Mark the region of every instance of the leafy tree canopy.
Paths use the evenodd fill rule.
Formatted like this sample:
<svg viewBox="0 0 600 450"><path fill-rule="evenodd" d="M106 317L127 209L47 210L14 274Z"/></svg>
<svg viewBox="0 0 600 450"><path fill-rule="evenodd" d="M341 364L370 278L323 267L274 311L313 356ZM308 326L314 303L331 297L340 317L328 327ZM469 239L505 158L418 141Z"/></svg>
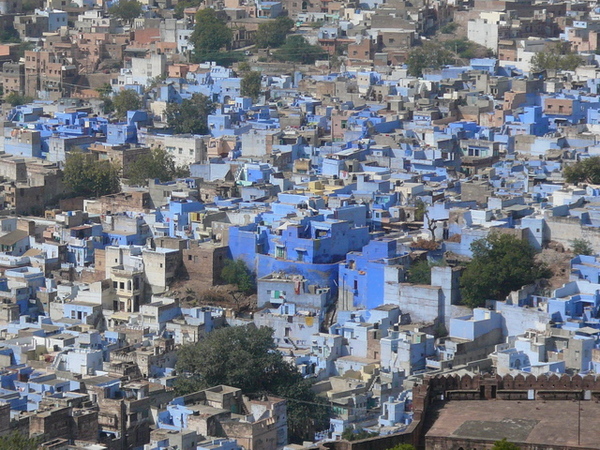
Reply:
<svg viewBox="0 0 600 450"><path fill-rule="evenodd" d="M506 438L501 439L503 440L497 441L495 442L492 448L492 450L520 450L520 447L513 443L509 442L508 442Z"/></svg>
<svg viewBox="0 0 600 450"><path fill-rule="evenodd" d="M288 425L291 438L297 441L311 437L311 433L327 426L328 416L328 409L325 405L319 406L320 401L311 389L311 381L305 380L292 364L287 363L276 349L272 336L273 330L265 327L257 328L253 325L239 327L223 328L213 331L198 343L185 345L180 348L176 367L181 376L176 385L179 394L183 395L213 386L223 384L239 388L246 394L268 393L288 400Z"/></svg>
<svg viewBox="0 0 600 450"><path fill-rule="evenodd" d="M228 260L226 261L221 274L221 278L227 283L236 285L240 291L246 294L252 294L255 290L254 277L242 259L236 260Z"/></svg>
<svg viewBox="0 0 600 450"><path fill-rule="evenodd" d="M432 267L439 266L443 265L443 262L431 262L427 260L421 260L412 264L409 269L408 274L408 282L415 284L422 284L427 285L431 284L431 271Z"/></svg>
<svg viewBox="0 0 600 450"><path fill-rule="evenodd" d="M11 25L6 27L7 28L0 29L0 43L20 43L21 41L19 34L15 28Z"/></svg>
<svg viewBox="0 0 600 450"><path fill-rule="evenodd" d="M414 219L417 221L423 221L424 218L427 211L428 206L421 198L417 198L415 205L416 206Z"/></svg>
<svg viewBox="0 0 600 450"><path fill-rule="evenodd" d="M112 164L108 161L104 161L96 160L92 154L79 151L73 151L68 154L63 172L64 181L65 185L73 191L76 195L87 196L100 196L114 193L119 191L119 170Z"/></svg>
<svg viewBox="0 0 600 450"><path fill-rule="evenodd" d="M39 448L39 444L38 439L34 438L30 438L21 433L17 432L12 432L11 434L4 436L0 437L0 450L35 450Z"/></svg>
<svg viewBox="0 0 600 450"><path fill-rule="evenodd" d="M13 91L10 92L10 93L6 95L5 100L7 102L12 106L17 106L29 103L33 101L33 98L29 96L25 96Z"/></svg>
<svg viewBox="0 0 600 450"><path fill-rule="evenodd" d="M322 59L327 58L327 54L321 47L309 44L304 37L297 35L292 35L287 37L284 45L279 48L274 54L275 59L288 62L296 62L304 64L313 64L318 59Z"/></svg>
<svg viewBox="0 0 600 450"><path fill-rule="evenodd" d="M286 384L291 380L298 381L294 367L285 362L281 354L275 350L275 344L272 338L272 330L268 328L258 328L251 326L223 328L213 331L204 339L195 344L183 346L178 355L177 369L182 373L192 374L190 378L195 384L194 390L203 389L217 385L224 384L240 388L246 393L272 392L275 386Z"/></svg>
<svg viewBox="0 0 600 450"><path fill-rule="evenodd" d="M175 5L174 13L174 17L178 19L179 19L183 18L184 10L188 8L195 8L201 5L202 4L202 0L180 0L182 1L178 1L176 7Z"/></svg>
<svg viewBox="0 0 600 450"><path fill-rule="evenodd" d="M368 431L361 428L355 430L350 427L343 430L341 437L345 440L350 441L360 440L378 436L378 433Z"/></svg>
<svg viewBox="0 0 600 450"><path fill-rule="evenodd" d="M600 184L600 156L595 156L586 158L563 168L563 175L566 181L570 183L575 183L584 182L592 184Z"/></svg>
<svg viewBox="0 0 600 450"><path fill-rule="evenodd" d="M198 11L196 15L196 21L194 30L189 40L194 46L194 53L198 62L210 60L212 55L217 53L230 45L233 35L232 31L227 26L225 20L221 19L215 10L211 8L206 8Z"/></svg>
<svg viewBox="0 0 600 450"><path fill-rule="evenodd" d="M244 75L252 70L250 64L244 60L237 65L237 72L238 74L243 76Z"/></svg>
<svg viewBox="0 0 600 450"><path fill-rule="evenodd" d="M277 48L284 44L286 40L286 37L291 31L294 26L294 22L290 18L281 16L272 21L267 22L260 25L256 33L255 38L256 46L259 48Z"/></svg>
<svg viewBox="0 0 600 450"><path fill-rule="evenodd" d="M100 93L101 97L105 97L111 94L113 90L112 89L112 85L111 87L110 83L104 83L103 85L97 88L96 89L97 92Z"/></svg>
<svg viewBox="0 0 600 450"><path fill-rule="evenodd" d="M464 37L462 38L448 40L443 42L443 45L448 51L453 52L461 58L470 59L476 57L477 44Z"/></svg>
<svg viewBox="0 0 600 450"><path fill-rule="evenodd" d="M22 9L23 13L32 13L36 10L35 9L40 7L40 5L38 1L34 0L24 0L22 3Z"/></svg>
<svg viewBox="0 0 600 450"><path fill-rule="evenodd" d="M583 239L573 239L571 242L571 249L574 254L579 255L592 255L594 252L591 242L587 240Z"/></svg>
<svg viewBox="0 0 600 450"><path fill-rule="evenodd" d="M109 12L111 14L118 18L119 18L126 22L130 23L136 18L140 16L142 12L142 5L139 1L135 0L119 0L119 2L110 7Z"/></svg>
<svg viewBox="0 0 600 450"><path fill-rule="evenodd" d="M163 149L153 149L148 153L144 154L139 157L128 167L124 168L125 174L131 184L141 186L146 185L148 179L158 179L162 182L169 181L179 177L189 176L189 169L181 166L176 166L173 156Z"/></svg>
<svg viewBox="0 0 600 450"><path fill-rule="evenodd" d="M139 95L135 91L128 89L123 89L116 94L112 100L112 101L116 116L118 120L125 120L127 116L127 112L137 110L141 108L142 104Z"/></svg>
<svg viewBox="0 0 600 450"><path fill-rule="evenodd" d="M484 305L487 299L503 300L509 293L516 290L541 278L548 278L550 273L546 266L535 261L535 249L527 242L507 234L491 233L487 238L478 240L471 244L473 259L468 265L461 278L461 291L463 303L472 308Z"/></svg>
<svg viewBox="0 0 600 450"><path fill-rule="evenodd" d="M416 450L414 446L413 445L404 443L405 444L399 444L387 450Z"/></svg>
<svg viewBox="0 0 600 450"><path fill-rule="evenodd" d="M262 76L260 72L254 71L249 71L244 73L241 81L241 95L253 98L255 100L260 96L261 90L261 86Z"/></svg>
<svg viewBox="0 0 600 450"><path fill-rule="evenodd" d="M422 77L424 69L438 69L445 65L451 64L453 61L452 53L439 43L431 41L427 41L420 47L415 47L409 54L406 63L408 67L408 74L417 77Z"/></svg>
<svg viewBox="0 0 600 450"><path fill-rule="evenodd" d="M166 108L167 125L177 134L184 134L188 133L195 134L208 134L207 116L214 112L215 106L213 102L206 96L202 94L194 94L191 99L184 99L181 104L173 103L168 104Z"/></svg>
<svg viewBox="0 0 600 450"><path fill-rule="evenodd" d="M456 30L457 30L459 26L456 22L451 22L447 24L440 28L440 32L443 34L454 34Z"/></svg>
<svg viewBox="0 0 600 450"><path fill-rule="evenodd" d="M581 57L575 53L571 51L568 43L555 45L546 51L536 53L531 60L531 67L534 72L539 72L545 70L564 70L571 71L576 69L582 62Z"/></svg>

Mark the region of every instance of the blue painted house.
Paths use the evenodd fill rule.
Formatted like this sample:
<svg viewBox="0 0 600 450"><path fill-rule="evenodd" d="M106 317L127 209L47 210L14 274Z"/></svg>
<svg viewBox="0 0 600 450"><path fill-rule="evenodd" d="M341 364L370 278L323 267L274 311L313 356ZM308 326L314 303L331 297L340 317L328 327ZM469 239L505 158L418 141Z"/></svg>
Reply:
<svg viewBox="0 0 600 450"><path fill-rule="evenodd" d="M398 282L403 282L405 274L404 267L410 264L408 253L398 251L396 239L378 238L371 241L360 251L349 252L345 262L339 264L338 284L340 291L340 310L367 309L375 308L385 303L386 292L386 286L397 286Z"/></svg>

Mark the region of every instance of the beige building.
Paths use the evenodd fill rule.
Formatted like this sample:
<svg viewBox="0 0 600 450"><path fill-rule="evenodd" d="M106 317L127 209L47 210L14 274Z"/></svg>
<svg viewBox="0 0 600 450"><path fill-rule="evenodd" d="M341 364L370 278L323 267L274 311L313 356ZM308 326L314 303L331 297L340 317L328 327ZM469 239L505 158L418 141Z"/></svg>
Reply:
<svg viewBox="0 0 600 450"><path fill-rule="evenodd" d="M152 293L156 294L165 292L170 284L174 281L175 277L178 272L181 265L181 251L177 249L159 248L154 249L143 249L142 256L146 280Z"/></svg>
<svg viewBox="0 0 600 450"><path fill-rule="evenodd" d="M145 145L151 148L156 148L165 150L172 156L177 166L188 166L193 163L206 161L207 149L203 137L199 135L183 134L185 135L145 135Z"/></svg>
<svg viewBox="0 0 600 450"><path fill-rule="evenodd" d="M139 247L115 246L108 246L105 250L105 264L106 278L111 280L115 294L113 301L112 310L116 312L125 312L127 313L138 312L141 304L144 298L144 277L143 264L141 256L141 250Z"/></svg>

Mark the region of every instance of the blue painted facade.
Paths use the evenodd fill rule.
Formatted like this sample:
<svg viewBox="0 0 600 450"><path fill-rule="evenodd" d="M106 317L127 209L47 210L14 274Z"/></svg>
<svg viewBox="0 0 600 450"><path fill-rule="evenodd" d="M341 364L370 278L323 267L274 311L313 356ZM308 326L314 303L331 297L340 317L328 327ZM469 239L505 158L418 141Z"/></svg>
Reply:
<svg viewBox="0 0 600 450"><path fill-rule="evenodd" d="M381 238L372 240L364 246L361 252L354 251L347 254L346 261L339 264L338 285L342 291L352 291L352 307L359 309L369 309L378 307L384 303L385 295L385 271L389 266L406 265L410 264L408 253L398 251L396 240ZM403 281L396 279L396 283Z"/></svg>
<svg viewBox="0 0 600 450"><path fill-rule="evenodd" d="M338 262L344 260L349 251L361 249L371 239L367 227L353 227L349 221L323 220L322 216L304 218L299 224L285 224L274 230L264 225L253 224L242 227L232 227L229 231L229 245L233 259L242 259L260 278L273 272L282 271L292 274L303 274L310 284L328 286L337 291Z"/></svg>

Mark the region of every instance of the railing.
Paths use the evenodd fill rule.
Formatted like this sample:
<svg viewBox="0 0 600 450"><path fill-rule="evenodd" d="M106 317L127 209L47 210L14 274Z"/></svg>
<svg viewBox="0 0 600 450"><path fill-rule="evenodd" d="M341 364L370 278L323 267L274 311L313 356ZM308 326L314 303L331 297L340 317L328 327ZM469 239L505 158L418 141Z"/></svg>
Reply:
<svg viewBox="0 0 600 450"><path fill-rule="evenodd" d="M437 369L441 369L442 364L440 360L426 358L426 366L429 368Z"/></svg>

